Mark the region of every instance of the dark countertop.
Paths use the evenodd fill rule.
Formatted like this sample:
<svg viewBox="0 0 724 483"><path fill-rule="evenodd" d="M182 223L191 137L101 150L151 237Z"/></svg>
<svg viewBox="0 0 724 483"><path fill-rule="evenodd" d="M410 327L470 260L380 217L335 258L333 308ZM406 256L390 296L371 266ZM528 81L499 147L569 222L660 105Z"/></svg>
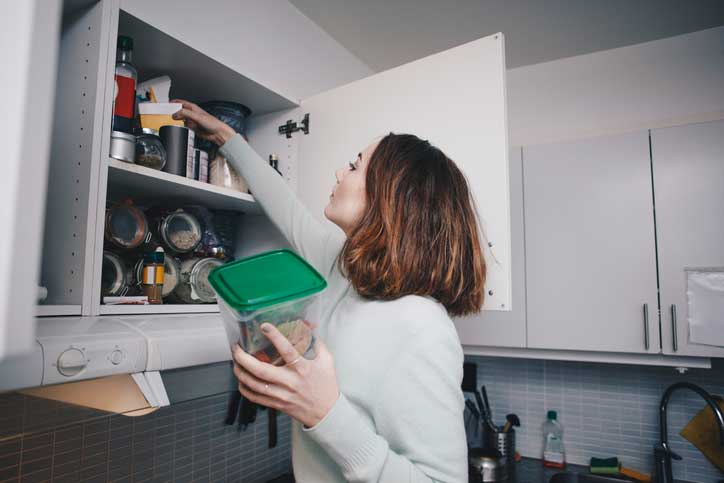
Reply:
<svg viewBox="0 0 724 483"><path fill-rule="evenodd" d="M524 458L516 464L516 468L513 476L509 479L507 483L547 483L554 474L564 471L575 473L588 473L590 467L572 464L568 464L565 470L556 469L543 467L541 460L530 458ZM676 480L676 483L690 483L683 480ZM621 480L624 481L632 481L630 480ZM608 475L600 475L603 476L610 476Z"/></svg>

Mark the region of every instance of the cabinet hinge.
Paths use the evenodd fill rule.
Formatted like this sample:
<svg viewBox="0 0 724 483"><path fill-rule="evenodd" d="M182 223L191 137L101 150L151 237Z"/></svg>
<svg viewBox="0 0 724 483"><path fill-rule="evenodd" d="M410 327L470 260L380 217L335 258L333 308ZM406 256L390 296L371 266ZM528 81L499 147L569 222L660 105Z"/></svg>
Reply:
<svg viewBox="0 0 724 483"><path fill-rule="evenodd" d="M279 134L284 134L287 138L291 138L293 133L301 130L305 135L309 134L309 130L310 118L307 112L302 120L298 123L291 120L287 120L285 124L278 127Z"/></svg>

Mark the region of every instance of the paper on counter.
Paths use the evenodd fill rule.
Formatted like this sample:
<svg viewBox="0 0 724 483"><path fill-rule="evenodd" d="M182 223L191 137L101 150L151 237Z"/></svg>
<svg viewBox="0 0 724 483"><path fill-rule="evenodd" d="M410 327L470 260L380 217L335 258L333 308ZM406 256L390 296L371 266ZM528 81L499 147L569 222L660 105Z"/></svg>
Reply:
<svg viewBox="0 0 724 483"><path fill-rule="evenodd" d="M724 347L724 267L715 269L691 269L686 271L687 277L687 287L689 334L690 341L694 343Z"/></svg>

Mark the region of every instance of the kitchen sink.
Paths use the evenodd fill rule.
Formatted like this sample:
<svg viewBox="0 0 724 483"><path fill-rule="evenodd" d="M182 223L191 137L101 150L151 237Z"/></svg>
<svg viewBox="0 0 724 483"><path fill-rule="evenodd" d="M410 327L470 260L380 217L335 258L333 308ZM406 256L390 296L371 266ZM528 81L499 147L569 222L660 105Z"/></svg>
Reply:
<svg viewBox="0 0 724 483"><path fill-rule="evenodd" d="M553 475L549 481L549 483L617 483L634 481L626 478L610 476L588 474L584 473L563 472Z"/></svg>

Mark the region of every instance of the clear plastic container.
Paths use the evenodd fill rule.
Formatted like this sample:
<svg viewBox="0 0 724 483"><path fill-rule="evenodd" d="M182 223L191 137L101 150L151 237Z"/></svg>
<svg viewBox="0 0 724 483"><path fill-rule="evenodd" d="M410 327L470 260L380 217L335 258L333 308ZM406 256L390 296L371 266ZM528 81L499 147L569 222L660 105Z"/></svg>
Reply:
<svg viewBox="0 0 724 483"><path fill-rule="evenodd" d="M276 250L233 262L214 270L208 279L216 293L229 342L232 347L238 344L242 349L263 361L282 366L284 362L276 349L260 329L262 324L269 323L275 326L305 358L315 358L313 327L305 318L307 308L327 285L325 280L303 259L289 250Z"/></svg>
<svg viewBox="0 0 724 483"><path fill-rule="evenodd" d="M557 420L557 411L548 411L547 416L547 420L542 424L543 442L543 451L542 458L544 466L561 469L566 467L564 444L563 446L563 427Z"/></svg>

